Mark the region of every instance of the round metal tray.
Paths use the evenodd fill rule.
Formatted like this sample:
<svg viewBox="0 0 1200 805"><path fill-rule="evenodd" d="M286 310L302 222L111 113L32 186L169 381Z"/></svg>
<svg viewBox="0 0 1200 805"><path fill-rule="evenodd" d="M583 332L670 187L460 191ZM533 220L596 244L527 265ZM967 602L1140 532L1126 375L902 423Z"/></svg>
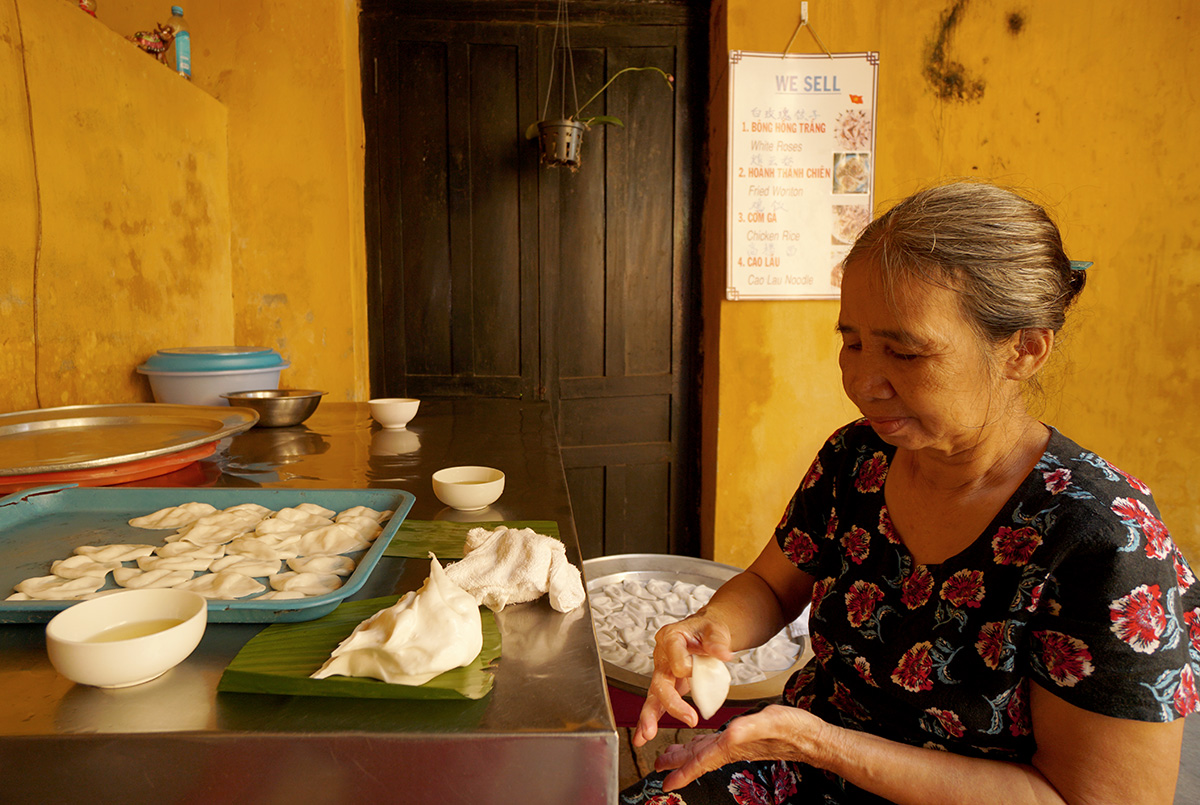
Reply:
<svg viewBox="0 0 1200 805"><path fill-rule="evenodd" d="M715 589L742 571L737 567L699 558L656 554L623 554L589 559L582 562L588 592L597 591L606 585L623 581L628 579L643 582L656 579L706 585ZM810 655L806 638L793 638L801 647L797 661L789 668L756 683L731 686L726 702L755 702L780 698L789 677L806 663ZM651 678L602 660L606 678L617 688L644 696L648 690Z"/></svg>
<svg viewBox="0 0 1200 805"><path fill-rule="evenodd" d="M249 408L138 403L133 404L81 405L31 410L0 415L0 477L83 470L142 460L176 453L220 440L250 429L258 421L258 414Z"/></svg>

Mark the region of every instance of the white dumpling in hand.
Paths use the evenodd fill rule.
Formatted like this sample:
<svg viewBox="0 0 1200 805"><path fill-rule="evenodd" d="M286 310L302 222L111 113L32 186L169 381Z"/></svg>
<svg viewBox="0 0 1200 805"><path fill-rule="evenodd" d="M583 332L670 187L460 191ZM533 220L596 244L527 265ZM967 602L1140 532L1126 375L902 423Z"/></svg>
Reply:
<svg viewBox="0 0 1200 805"><path fill-rule="evenodd" d="M712 717L723 704L728 694L732 675L725 663L714 657L706 655L692 655L691 696L703 720Z"/></svg>

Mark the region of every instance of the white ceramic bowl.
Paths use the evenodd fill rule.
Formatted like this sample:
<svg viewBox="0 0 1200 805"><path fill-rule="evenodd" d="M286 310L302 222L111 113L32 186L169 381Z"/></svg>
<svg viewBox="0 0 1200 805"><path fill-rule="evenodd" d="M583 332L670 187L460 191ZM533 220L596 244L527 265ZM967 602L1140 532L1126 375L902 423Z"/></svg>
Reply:
<svg viewBox="0 0 1200 805"><path fill-rule="evenodd" d="M290 364L284 363L273 367L220 371L179 372L153 370L139 367L137 371L148 376L153 396L157 403L217 406L226 406L230 403L220 395L248 390L277 389L282 369L287 368Z"/></svg>
<svg viewBox="0 0 1200 805"><path fill-rule="evenodd" d="M184 660L198 645L207 625L207 600L193 591L167 589L126 590L75 604L57 614L46 626L47 649L51 663L64 676L79 684L114 688L131 686L152 680Z"/></svg>
<svg viewBox="0 0 1200 805"><path fill-rule="evenodd" d="M484 509L499 498L503 491L505 478L504 473L497 469L479 466L461 466L441 469L435 472L432 477L432 483L435 495L443 503L460 511L474 511Z"/></svg>
<svg viewBox="0 0 1200 805"><path fill-rule="evenodd" d="M372 418L385 428L396 429L404 429L409 421L413 419L417 412L420 403L420 399L406 398L379 398L368 401Z"/></svg>

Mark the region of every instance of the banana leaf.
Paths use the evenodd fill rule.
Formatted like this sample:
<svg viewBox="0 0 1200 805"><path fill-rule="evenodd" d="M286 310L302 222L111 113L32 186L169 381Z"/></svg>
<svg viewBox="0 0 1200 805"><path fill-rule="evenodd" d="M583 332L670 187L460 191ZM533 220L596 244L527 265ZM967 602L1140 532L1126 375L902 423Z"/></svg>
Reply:
<svg viewBox="0 0 1200 805"><path fill-rule="evenodd" d="M494 680L491 668L501 653L499 629L490 610L482 609L483 647L479 656L469 665L443 673L421 686L398 685L367 678L335 676L317 680L310 677L329 657L334 648L362 621L399 600L399 595L343 603L327 616L308 622L271 625L249 641L224 671L217 691L290 695L390 699L445 699L464 700L481 699L490 692Z"/></svg>
<svg viewBox="0 0 1200 805"><path fill-rule="evenodd" d="M427 521L406 519L402 524L383 553L384 556L415 558L426 558L431 551L440 560L461 559L468 530L477 527L482 527L490 530L502 525L516 529L531 528L538 533L561 540L557 521L499 521L464 523L445 521Z"/></svg>

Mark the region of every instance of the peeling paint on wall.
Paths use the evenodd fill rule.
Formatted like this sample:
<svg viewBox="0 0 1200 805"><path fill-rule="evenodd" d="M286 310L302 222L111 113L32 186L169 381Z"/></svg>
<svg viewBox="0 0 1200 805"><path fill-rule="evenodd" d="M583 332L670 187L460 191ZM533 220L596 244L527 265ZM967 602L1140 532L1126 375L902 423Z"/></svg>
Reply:
<svg viewBox="0 0 1200 805"><path fill-rule="evenodd" d="M962 19L968 0L956 0L941 16L937 32L927 47L923 74L940 99L966 102L978 100L984 96L985 84L983 80L970 76L962 63L952 60L948 52L952 35Z"/></svg>

